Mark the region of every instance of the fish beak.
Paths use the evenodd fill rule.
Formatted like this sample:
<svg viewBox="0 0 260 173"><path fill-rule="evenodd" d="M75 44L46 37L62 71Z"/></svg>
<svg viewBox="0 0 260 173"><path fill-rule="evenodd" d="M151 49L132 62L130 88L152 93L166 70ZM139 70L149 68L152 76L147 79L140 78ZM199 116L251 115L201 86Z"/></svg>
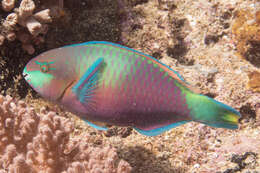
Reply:
<svg viewBox="0 0 260 173"><path fill-rule="evenodd" d="M29 75L27 71L27 68L25 67L22 74L24 78L24 79L28 81Z"/></svg>

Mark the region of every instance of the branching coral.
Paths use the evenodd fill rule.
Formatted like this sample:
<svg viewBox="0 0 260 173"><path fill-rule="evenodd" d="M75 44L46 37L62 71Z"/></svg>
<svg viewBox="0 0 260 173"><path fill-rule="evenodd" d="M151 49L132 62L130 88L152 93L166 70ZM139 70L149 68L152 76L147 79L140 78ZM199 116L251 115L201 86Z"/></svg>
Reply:
<svg viewBox="0 0 260 173"><path fill-rule="evenodd" d="M71 173L83 173L88 172L95 173L99 172L110 173L127 173L131 171L130 165L126 162L119 159L115 150L115 149L109 146L102 148L92 147L88 145L88 136L84 136L84 138L75 138L71 139L69 135L73 130L72 124L68 119L59 116L53 112L49 112L42 108L39 113L36 113L33 108L29 107L22 101L16 101L12 98L10 96L4 97L0 95L0 172L3 173L8 172L12 173L16 172L27 173L45 172L52 173L56 172Z"/></svg>
<svg viewBox="0 0 260 173"><path fill-rule="evenodd" d="M42 10L36 9L36 6L33 0L22 0L19 7L14 9L14 13L10 13L3 22L0 31L0 44L1 46L4 42L5 37L8 41L12 41L18 38L18 40L22 42L22 48L29 54L34 54L34 45L44 42L43 37L47 32L48 28L48 24L52 22L52 18L56 18L55 14L57 10L56 10L55 6ZM11 11L15 6L14 0L2 0L2 9L6 11ZM26 41L20 38L28 34ZM34 15L34 11L37 11Z"/></svg>
<svg viewBox="0 0 260 173"><path fill-rule="evenodd" d="M21 19L25 19L33 14L33 12L35 9L35 4L33 0L22 0L20 4L20 7L18 8L19 16Z"/></svg>
<svg viewBox="0 0 260 173"><path fill-rule="evenodd" d="M15 0L2 0L2 7L4 11L10 11L14 8L15 4Z"/></svg>

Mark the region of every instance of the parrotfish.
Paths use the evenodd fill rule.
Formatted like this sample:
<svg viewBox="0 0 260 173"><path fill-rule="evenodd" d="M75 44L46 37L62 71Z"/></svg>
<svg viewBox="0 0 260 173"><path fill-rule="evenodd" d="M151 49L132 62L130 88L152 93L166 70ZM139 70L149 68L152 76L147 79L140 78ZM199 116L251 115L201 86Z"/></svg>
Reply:
<svg viewBox="0 0 260 173"><path fill-rule="evenodd" d="M107 130L107 125L130 126L143 135L152 136L159 135L165 131L188 122L193 121L203 123L210 126L220 128L234 129L238 128L240 113L231 107L199 93L195 90L183 79L181 75L156 59L148 55L130 48L114 43L102 41L92 41L84 43L70 45L50 50L39 55L31 60L24 69L23 76L33 89L46 99L62 106L71 112L77 115L91 126L101 130Z"/></svg>

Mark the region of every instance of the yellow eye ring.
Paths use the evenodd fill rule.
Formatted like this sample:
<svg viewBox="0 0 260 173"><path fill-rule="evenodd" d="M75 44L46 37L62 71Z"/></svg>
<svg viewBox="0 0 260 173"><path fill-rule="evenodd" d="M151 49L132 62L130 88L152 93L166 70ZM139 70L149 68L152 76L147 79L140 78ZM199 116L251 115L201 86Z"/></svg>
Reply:
<svg viewBox="0 0 260 173"><path fill-rule="evenodd" d="M45 73L49 71L49 65L48 64L44 64L40 66L41 72Z"/></svg>

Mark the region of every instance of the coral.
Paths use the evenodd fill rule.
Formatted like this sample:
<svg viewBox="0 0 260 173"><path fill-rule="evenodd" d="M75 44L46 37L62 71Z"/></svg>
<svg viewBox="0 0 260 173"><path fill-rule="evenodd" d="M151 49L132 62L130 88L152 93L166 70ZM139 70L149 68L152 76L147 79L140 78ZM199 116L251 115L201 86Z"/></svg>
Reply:
<svg viewBox="0 0 260 173"><path fill-rule="evenodd" d="M4 42L5 38L1 33L0 36L0 47Z"/></svg>
<svg viewBox="0 0 260 173"><path fill-rule="evenodd" d="M44 9L46 10L43 10L39 12L38 12L33 15L35 19L42 23L48 23L52 22L52 18L50 16L50 10L48 9Z"/></svg>
<svg viewBox="0 0 260 173"><path fill-rule="evenodd" d="M18 15L15 13L11 13L5 18L7 19L3 22L3 26L7 28L10 27L11 27L9 30L13 29L16 25L18 21Z"/></svg>
<svg viewBox="0 0 260 173"><path fill-rule="evenodd" d="M9 41L14 41L16 38L16 36L14 32L8 32L6 35L6 39Z"/></svg>
<svg viewBox="0 0 260 173"><path fill-rule="evenodd" d="M247 85L247 87L255 92L260 92L260 72L256 71L249 73L248 76L249 77L249 81Z"/></svg>
<svg viewBox="0 0 260 173"><path fill-rule="evenodd" d="M256 106L256 125L259 126L260 126L260 104L259 102Z"/></svg>
<svg viewBox="0 0 260 173"><path fill-rule="evenodd" d="M40 112L36 113L32 107L27 106L25 102L15 100L9 96L4 97L0 94L0 172L8 172L12 173L19 172L23 173L32 172L30 173L42 172L55 173L53 172L72 173L96 172L113 173L127 173L131 171L130 165L126 162L118 158L117 153L111 146L104 146L103 148L90 146L88 140L89 137L86 135L82 137L74 138L70 137L70 133L73 131L72 123L67 119L58 115L53 112L48 112L45 108L41 108Z"/></svg>
<svg viewBox="0 0 260 173"><path fill-rule="evenodd" d="M35 9L35 4L33 0L22 0L18 9L19 14L18 12L20 19L21 17L21 20L25 19L33 14L33 12Z"/></svg>
<svg viewBox="0 0 260 173"><path fill-rule="evenodd" d="M246 61L242 60L236 56L237 48L238 40L231 32L234 23L237 19L237 11L244 9L250 13L255 14L255 10L259 10L259 2L248 0L234 0L230 1L222 0L200 0L196 1L184 0L179 1L173 0L127 0L132 4L124 9L132 12L127 14L117 13L118 6L114 0L101 1L91 0L76 1L68 0L64 3L73 18L54 32L50 32L51 36L40 34L34 39L26 28L18 24L14 28L20 27L19 31L15 31L18 40L22 40L37 51L35 45L45 40L44 49L50 49L74 42L82 42L88 40L109 40L115 42L120 42L120 33L124 32L122 44L127 45L158 58L183 76L187 82L206 91L208 95L241 111L242 119L239 129L234 131L205 127L197 123L192 123L181 126L155 137L145 137L132 130L130 135L126 138L121 138L121 128L113 129L108 131L111 137L105 137L103 133L95 130L76 118L69 117L74 121L79 123L74 134L91 133L89 137L94 140L88 143L89 146L95 145L99 146L106 142L117 148L118 154L132 165L134 173L167 172L175 172L186 173L197 172L206 173L211 172L215 173L234 172L241 165L235 158L248 165L239 172L259 172L260 168L259 132L260 128L260 93L250 91L245 87L249 79L248 74L259 69ZM1 49L0 73L5 77L4 81L0 79L2 92L13 94L19 93L23 97L27 94L28 88L22 79L14 83L22 86L18 91L8 88L14 84L10 82L21 71L30 56L18 59L12 57L22 57L19 50L13 51ZM195 60L194 65L186 66L187 63L176 63L174 53L179 49L168 49L179 45L175 38L184 38L184 42L188 49L184 57L180 56L178 61L185 57L189 60ZM50 9L50 14L52 21L57 22L53 16L61 14L59 10L52 10L57 1L49 0L34 1L36 5L35 14L44 9ZM67 167L62 163L60 167L64 166L64 171L69 172L82 170L81 160L69 161ZM256 41L249 41L249 47L245 57L249 55L256 57L259 46ZM257 165L255 165L255 156L246 154L249 152L257 153ZM43 104L38 104L39 98L33 98L31 102L36 102L40 108ZM169 3L175 4L175 9L170 8ZM247 24L253 24L254 20L247 20ZM78 149L70 151L70 157ZM36 18L43 27L45 23ZM17 8L21 0L16 2ZM17 48L17 44L9 46ZM9 14L3 11L4 16ZM119 6L120 12L123 8ZM258 16L256 22L260 21ZM242 158L247 155L246 160ZM122 25L122 30L118 27ZM259 11L256 16L260 15ZM10 170L0 171L7 172Z"/></svg>
<svg viewBox="0 0 260 173"><path fill-rule="evenodd" d="M19 7L14 9L14 13L10 13L2 23L2 26L0 30L1 35L5 37L0 38L0 45L4 44L4 38L5 38L9 41L14 41L17 37L22 43L22 48L29 54L33 54L35 51L34 45L38 46L37 45L44 42L43 36L47 34L48 28L48 24L52 22L54 18L58 18L55 14L57 10L61 11L61 8L63 8L63 1L58 1L58 5L60 8L56 8L57 6L53 5L48 8L44 9L40 6L38 10L33 0L22 0ZM9 12L14 6L14 0L3 0L2 5L4 9L8 9ZM9 4L13 4L12 8L6 6ZM26 33L27 34L26 39L22 39ZM38 11L35 14L34 11ZM19 35L22 34L22 36Z"/></svg>
<svg viewBox="0 0 260 173"><path fill-rule="evenodd" d="M26 44L22 44L22 48L25 50L27 50L25 51L29 53L27 54L32 54L36 51L35 50L32 44L28 44L24 43Z"/></svg>
<svg viewBox="0 0 260 173"><path fill-rule="evenodd" d="M15 4L15 0L2 0L2 8L3 10L8 12L9 11L10 11L14 8Z"/></svg>
<svg viewBox="0 0 260 173"><path fill-rule="evenodd" d="M259 21L260 11L256 11L254 15L251 11L242 10L238 10L236 13L235 17L236 17L232 25L232 33L236 42L237 52L238 50L239 55L243 57L249 61L253 64L257 66L260 66L260 61L259 56L260 56L259 52L260 38L260 25Z"/></svg>
<svg viewBox="0 0 260 173"><path fill-rule="evenodd" d="M31 17L26 21L26 25L30 33L34 36L36 36L41 32L42 28L42 24L32 17Z"/></svg>

